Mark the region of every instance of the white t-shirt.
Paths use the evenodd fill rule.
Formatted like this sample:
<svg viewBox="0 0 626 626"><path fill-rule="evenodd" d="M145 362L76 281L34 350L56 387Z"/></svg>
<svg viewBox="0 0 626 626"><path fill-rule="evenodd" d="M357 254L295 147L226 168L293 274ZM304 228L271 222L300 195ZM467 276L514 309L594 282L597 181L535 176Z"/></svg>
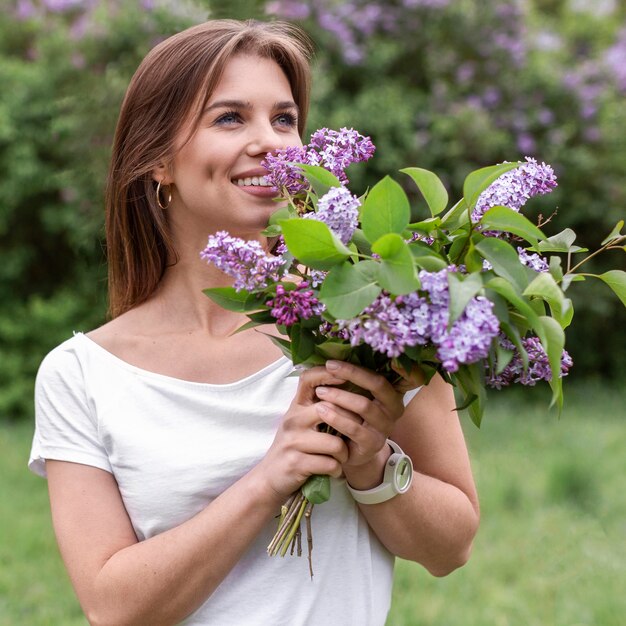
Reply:
<svg viewBox="0 0 626 626"><path fill-rule="evenodd" d="M190 382L146 371L117 358L84 335L77 334L52 351L42 362L36 381L36 427L29 466L37 474L45 477L45 459L71 461L96 467L113 473L139 541L177 526L194 516L262 459L271 444L278 424L296 392L298 381L291 362L284 357L248 377L228 385ZM307 557L269 557L265 550L276 529L276 523L268 524L228 576L202 606L182 623L191 626L383 626L390 606L394 558L372 533L342 481L333 480L331 500L315 507L312 518L314 579L310 580Z"/></svg>

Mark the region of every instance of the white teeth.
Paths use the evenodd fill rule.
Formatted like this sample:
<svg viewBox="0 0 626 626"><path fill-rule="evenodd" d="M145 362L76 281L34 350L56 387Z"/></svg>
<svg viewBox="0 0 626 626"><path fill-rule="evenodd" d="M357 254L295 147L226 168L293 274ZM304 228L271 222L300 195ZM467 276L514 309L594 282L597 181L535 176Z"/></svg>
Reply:
<svg viewBox="0 0 626 626"><path fill-rule="evenodd" d="M265 176L259 177L256 176L252 177L248 177L240 179L235 179L233 182L239 186L257 186L268 187L272 186L268 182Z"/></svg>

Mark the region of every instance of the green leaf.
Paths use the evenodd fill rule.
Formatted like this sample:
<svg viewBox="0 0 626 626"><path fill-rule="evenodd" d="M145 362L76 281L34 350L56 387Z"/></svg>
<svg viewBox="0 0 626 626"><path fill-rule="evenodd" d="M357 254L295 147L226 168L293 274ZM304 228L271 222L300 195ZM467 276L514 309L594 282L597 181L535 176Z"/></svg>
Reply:
<svg viewBox="0 0 626 626"><path fill-rule="evenodd" d="M612 270L599 275L591 275L601 280L611 288L621 301L624 306L626 306L626 272L619 270Z"/></svg>
<svg viewBox="0 0 626 626"><path fill-rule="evenodd" d="M410 207L408 199L402 187L387 175L373 187L368 194L361 209L361 227L369 242L373 243L383 236L389 233L401 234L409 224L410 218Z"/></svg>
<svg viewBox="0 0 626 626"><path fill-rule="evenodd" d="M450 299L449 308L449 318L448 325L449 327L460 317L469 301L484 287L479 273L472 273L465 276L456 272L447 272Z"/></svg>
<svg viewBox="0 0 626 626"><path fill-rule="evenodd" d="M486 167L472 172L466 177L463 187L463 192L466 208L472 210L482 192L486 189L496 180L505 173L520 166L519 163L507 163Z"/></svg>
<svg viewBox="0 0 626 626"><path fill-rule="evenodd" d="M283 338L272 335L268 333L263 333L277 346L281 349L283 355L292 360L292 355L291 342Z"/></svg>
<svg viewBox="0 0 626 626"><path fill-rule="evenodd" d="M414 167L410 167L399 170L410 176L416 184L427 203L432 216L438 215L446 208L448 201L448 194L446 189L442 182L437 175L430 171L425 169Z"/></svg>
<svg viewBox="0 0 626 626"><path fill-rule="evenodd" d="M292 360L294 364L299 364L304 362L315 352L315 343L313 335L311 331L303 328L301 324L295 323L290 330L290 334L292 345L291 351L292 353Z"/></svg>
<svg viewBox="0 0 626 626"><path fill-rule="evenodd" d="M539 317L532 307L518 291L514 287L511 283L501 277L496 277L489 280L485 285L485 287L493 290L512 304L527 321L529 326L534 330L544 344L546 340L543 331L543 326L540 321Z"/></svg>
<svg viewBox="0 0 626 626"><path fill-rule="evenodd" d="M296 218L295 219L283 220L280 223L287 248L300 262L314 269L328 270L346 260L351 254L350 250L333 234L325 223L316 220Z"/></svg>
<svg viewBox="0 0 626 626"><path fill-rule="evenodd" d="M430 272L435 272L446 268L449 264L428 245L419 242L415 242L408 245L413 257L415 264L420 268Z"/></svg>
<svg viewBox="0 0 626 626"><path fill-rule="evenodd" d="M223 308L231 311L242 312L257 310L264 307L263 295L259 298L254 294L252 295L244 290L238 292L232 287L215 287L202 290L208 297Z"/></svg>
<svg viewBox="0 0 626 626"><path fill-rule="evenodd" d="M416 231L420 233L425 235L429 235L432 231L437 229L441 224L441 219L437 217L432 217L425 220L409 224L409 229L412 231Z"/></svg>
<svg viewBox="0 0 626 626"><path fill-rule="evenodd" d="M395 233L390 233L383 236L373 244L372 251L380 256L381 260L378 278L378 283L385 289L395 295L407 294L418 289L420 285L416 273L412 255L408 245L401 236Z"/></svg>
<svg viewBox="0 0 626 626"><path fill-rule="evenodd" d="M326 305L328 311L337 319L348 319L354 317L375 300L381 291L381 287L376 282L378 271L377 263L373 261L364 261L354 265L349 263L345 263L332 269L326 277L321 287L319 296L321 301Z"/></svg>
<svg viewBox="0 0 626 626"><path fill-rule="evenodd" d="M330 480L329 476L325 475L311 475L301 488L303 494L312 504L320 504L329 500L331 491Z"/></svg>
<svg viewBox="0 0 626 626"><path fill-rule="evenodd" d="M525 268L520 261L517 251L508 243L495 237L486 237L474 247L481 256L490 262L496 274L510 281L515 287L521 291L528 285L528 276Z"/></svg>
<svg viewBox="0 0 626 626"><path fill-rule="evenodd" d="M347 359L352 349L351 345L338 341L328 340L316 346L316 350L319 354L327 359L331 359L343 361Z"/></svg>
<svg viewBox="0 0 626 626"><path fill-rule="evenodd" d="M442 217L441 224L451 231L461 227L469 222L469 217L464 199L461 199Z"/></svg>
<svg viewBox="0 0 626 626"><path fill-rule="evenodd" d="M461 365L457 371L452 375L454 380L459 382L462 391L464 396L464 401L460 408L467 408L470 417L476 426L480 427L483 415L486 398L486 392L484 384L484 365L482 360L475 363L467 365Z"/></svg>
<svg viewBox="0 0 626 626"><path fill-rule="evenodd" d="M536 245L538 240L544 240L545 236L542 231L525 217L519 213L505 206L495 206L487 211L483 216L479 222L485 230L494 230L512 233L524 239L534 245Z"/></svg>
<svg viewBox="0 0 626 626"><path fill-rule="evenodd" d="M562 231L540 242L534 251L545 252L555 252L568 253L587 252L586 248L572 245L576 238L576 234L571 228L567 228Z"/></svg>
<svg viewBox="0 0 626 626"><path fill-rule="evenodd" d="M297 165L303 172L305 177L312 187L316 195L320 197L326 193L331 187L340 187L341 185L339 179L326 169L320 166L308 165L298 163Z"/></svg>
<svg viewBox="0 0 626 626"><path fill-rule="evenodd" d="M550 273L557 282L562 282L564 275L563 276L562 262L561 257L555 256L551 256L549 262L549 269ZM562 285L561 287L564 292L568 286Z"/></svg>
<svg viewBox="0 0 626 626"><path fill-rule="evenodd" d="M542 344L547 354L552 375L550 383L553 393L550 407L557 405L560 414L563 404L562 379L560 375L561 369L561 362L565 341L565 335L563 329L559 323L551 317L544 316L539 319L543 327L543 333L546 341L542 340Z"/></svg>
<svg viewBox="0 0 626 626"><path fill-rule="evenodd" d="M365 255L371 256L371 245L365 236L361 229L357 228L354 232L351 240L353 244L355 244L359 252Z"/></svg>
<svg viewBox="0 0 626 626"><path fill-rule="evenodd" d="M547 272L542 272L530 283L523 293L524 296L540 298L549 304L552 315L559 323L563 329L570 325L573 316L573 306L571 300L565 297L562 291L551 274Z"/></svg>
<svg viewBox="0 0 626 626"><path fill-rule="evenodd" d="M282 220L291 218L292 216L291 212L288 207L282 207L271 214L268 223L269 225L278 226L279 222Z"/></svg>
<svg viewBox="0 0 626 626"><path fill-rule="evenodd" d="M620 233L624 225L624 220L620 220L616 225L608 236L601 242L601 247L616 239L624 236Z"/></svg>

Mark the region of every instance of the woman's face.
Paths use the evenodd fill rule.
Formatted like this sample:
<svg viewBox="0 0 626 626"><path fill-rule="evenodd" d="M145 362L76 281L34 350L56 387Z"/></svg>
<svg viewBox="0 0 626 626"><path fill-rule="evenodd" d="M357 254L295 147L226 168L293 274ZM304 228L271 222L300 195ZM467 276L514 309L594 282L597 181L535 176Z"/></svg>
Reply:
<svg viewBox="0 0 626 626"><path fill-rule="evenodd" d="M208 234L223 229L240 236L254 236L266 226L269 215L276 210L275 192L261 180L265 170L259 166L266 153L284 147L301 145L298 129L298 108L294 101L289 82L280 67L270 59L241 54L234 57L227 64L221 79L208 101L197 129L190 140L183 144L188 135L188 127L182 129L178 140L182 146L176 155L163 182L172 184L172 202L168 214L174 234L196 233L203 242Z"/></svg>

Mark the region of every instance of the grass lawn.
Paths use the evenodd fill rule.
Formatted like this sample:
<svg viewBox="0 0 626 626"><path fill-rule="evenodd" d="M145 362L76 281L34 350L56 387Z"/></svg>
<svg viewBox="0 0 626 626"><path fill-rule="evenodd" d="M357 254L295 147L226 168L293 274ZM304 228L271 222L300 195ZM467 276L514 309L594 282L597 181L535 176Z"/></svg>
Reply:
<svg viewBox="0 0 626 626"><path fill-rule="evenodd" d="M560 420L546 409L545 395L504 393L492 399L481 430L476 429L465 415L463 419L481 499L482 521L470 563L444 579L433 578L414 563L397 563L393 603L387 626L622 626L626 621L626 495L622 484L626 476L626 392L590 385L579 386L568 384L566 411ZM24 468L30 444L30 424L0 425L0 626L86 626L69 584L52 535L45 482L31 474Z"/></svg>

